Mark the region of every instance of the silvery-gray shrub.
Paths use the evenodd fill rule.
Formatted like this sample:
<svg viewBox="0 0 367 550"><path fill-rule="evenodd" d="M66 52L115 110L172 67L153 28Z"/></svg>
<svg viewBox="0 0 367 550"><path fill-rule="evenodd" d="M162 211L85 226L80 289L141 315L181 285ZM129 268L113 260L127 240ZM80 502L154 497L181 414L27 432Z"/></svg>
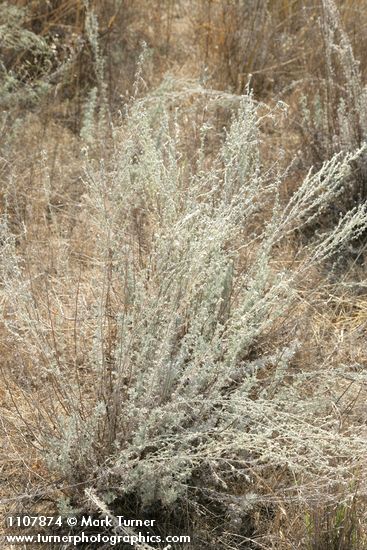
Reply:
<svg viewBox="0 0 367 550"><path fill-rule="evenodd" d="M67 336L41 317L31 298L32 286L24 271L2 269L6 288L13 301L12 314L6 321L10 333L43 359L31 376L51 380L58 393L54 400L55 426L50 426L50 401L33 404L43 420L27 419L37 434L37 446L51 467L69 480L94 478L97 490L105 490L111 483L118 494L136 493L146 505L156 500L170 506L185 494L194 472L211 472L211 484L227 488L232 476L245 475L251 495L252 472L267 466L287 468L310 492L337 479L342 484L365 456L365 442L358 430L344 436L325 388L341 373L294 370L292 361L302 346L302 331L284 336L282 345L272 346L272 333L283 320L291 319L299 299L298 285L318 264L337 252L339 245L357 236L367 225L363 207L349 213L333 231L319 236L302 249L290 267L278 260L280 247L295 231L312 222L340 192L351 170L351 162L361 154L361 150L331 158L317 173L310 172L285 204L279 194L282 175L263 169L260 151L260 120L251 92L243 97L218 152L209 167L199 161L195 170L180 140L180 128L175 117L170 115L162 102L157 126L157 105L135 100L119 128L115 128L113 159L86 162L85 189L82 206L88 216L88 230L96 234L92 277L93 305L86 289L78 289L78 302L88 304L74 331L91 344L84 347L84 363L89 375L83 383L62 358ZM14 246L7 239L9 255L1 261L16 262ZM63 297L54 286L52 296L62 304Z"/></svg>

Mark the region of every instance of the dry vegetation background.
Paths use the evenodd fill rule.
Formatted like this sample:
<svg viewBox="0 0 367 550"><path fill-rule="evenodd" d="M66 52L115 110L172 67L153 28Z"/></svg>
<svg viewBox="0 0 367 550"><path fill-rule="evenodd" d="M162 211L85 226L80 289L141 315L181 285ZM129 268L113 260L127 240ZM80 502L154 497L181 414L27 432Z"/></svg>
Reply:
<svg viewBox="0 0 367 550"><path fill-rule="evenodd" d="M98 512L93 493L117 515L157 518L161 533L192 534L191 549L361 550L367 548L366 515L366 339L367 317L366 269L367 125L367 1L361 0L92 0L11 1L0 3L0 265L1 341L0 478L2 516L11 512Z"/></svg>

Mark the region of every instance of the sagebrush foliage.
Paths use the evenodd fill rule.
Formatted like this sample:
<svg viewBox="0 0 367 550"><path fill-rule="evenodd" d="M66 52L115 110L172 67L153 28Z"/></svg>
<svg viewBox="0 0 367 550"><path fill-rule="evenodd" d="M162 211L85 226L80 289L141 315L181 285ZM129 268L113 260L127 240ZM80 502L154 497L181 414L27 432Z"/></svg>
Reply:
<svg viewBox="0 0 367 550"><path fill-rule="evenodd" d="M33 443L50 468L70 483L92 484L101 494L111 486L116 497L133 493L143 506L158 502L168 507L187 498L200 478L232 502L231 489L238 484L244 510L248 508L248 495L253 504L266 497L252 494L253 473L258 468L285 468L297 483L304 497L313 498L322 485L327 499L335 480L346 487L354 469L362 466L366 443L360 430L342 432L327 388L351 369L348 365L336 371L298 371L293 360L302 347L302 330L285 335L281 346L272 342L273 335L284 322L297 325L300 284L343 243L358 236L367 227L365 209L352 210L331 232L319 235L295 255L288 268L281 259L280 244L295 231L311 223L340 192L362 150L333 157L316 173L310 172L286 204L279 194L283 174L263 169L260 148L262 118L257 115L257 105L250 93L244 95L216 158L208 166L199 153L196 167L189 166L181 143L179 121L160 104L135 101L128 108L122 127L115 127L112 157L98 162L86 159L83 204L91 239L97 236L87 286L80 279L73 294L65 295L61 282L50 285L43 274L38 284L21 263L4 224L3 286L7 305L6 324L10 338L16 340L20 359L25 366L31 353L34 368L27 372L27 387L21 389L24 400L20 419L33 435ZM62 259L63 277L67 277L73 260L67 256ZM56 393L52 396L44 392L44 382L49 380ZM159 126L155 124L157 108L161 113Z"/></svg>
<svg viewBox="0 0 367 550"><path fill-rule="evenodd" d="M180 1L80 0L0 2L0 371L1 505L4 515L37 511L46 515L96 513L110 516L155 517L159 534L184 532L193 536L187 550L257 548L284 550L295 548L357 550L367 547L365 431L366 371L366 288L365 273L367 120L365 74L365 0Z"/></svg>

